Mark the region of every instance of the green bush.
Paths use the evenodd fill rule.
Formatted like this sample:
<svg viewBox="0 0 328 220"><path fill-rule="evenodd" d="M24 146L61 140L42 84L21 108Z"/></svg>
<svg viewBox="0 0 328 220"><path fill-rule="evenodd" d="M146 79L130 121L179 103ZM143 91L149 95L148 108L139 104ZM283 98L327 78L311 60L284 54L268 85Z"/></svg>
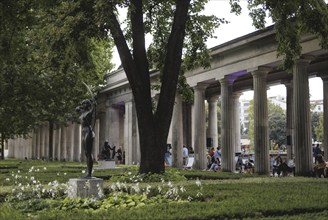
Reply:
<svg viewBox="0 0 328 220"><path fill-rule="evenodd" d="M85 219L253 219L257 218L274 219L325 219L328 212L328 179L296 177L275 178L262 176L191 170L178 170L170 167L164 175L153 174L147 175L137 175L136 166L128 167L124 170L95 170L94 175L110 177L104 183L104 197L100 199L89 198L83 199L70 199L66 197L65 185L69 178L74 178L82 174L83 166L79 163L32 161L0 161L0 167L7 167L0 170L0 219Z"/></svg>

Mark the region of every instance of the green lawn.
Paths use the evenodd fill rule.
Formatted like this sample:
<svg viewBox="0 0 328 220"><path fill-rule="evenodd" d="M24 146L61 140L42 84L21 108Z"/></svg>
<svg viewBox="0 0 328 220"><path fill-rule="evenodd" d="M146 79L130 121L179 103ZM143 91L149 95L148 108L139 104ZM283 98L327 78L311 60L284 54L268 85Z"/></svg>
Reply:
<svg viewBox="0 0 328 220"><path fill-rule="evenodd" d="M5 160L0 162L0 219L134 219L314 219L328 219L328 179L301 177L268 177L252 175L190 170L179 170L168 168L162 182L159 180L160 176L154 175L147 178L143 176L143 182L123 184L124 180L132 182L141 176L137 176L137 166L127 167L123 166L119 169L113 170L97 170L95 165L94 176L104 178L104 198L100 200L89 200L85 199L73 200L65 199L66 195L58 190L57 195L52 198L43 195L39 199L37 194L33 194L27 190L27 183L32 180L36 182L37 186L46 189L49 182L66 183L69 179L83 176L82 171L86 168L84 163L60 162L30 161ZM137 187L141 192L132 192ZM123 186L128 190L122 190Z"/></svg>

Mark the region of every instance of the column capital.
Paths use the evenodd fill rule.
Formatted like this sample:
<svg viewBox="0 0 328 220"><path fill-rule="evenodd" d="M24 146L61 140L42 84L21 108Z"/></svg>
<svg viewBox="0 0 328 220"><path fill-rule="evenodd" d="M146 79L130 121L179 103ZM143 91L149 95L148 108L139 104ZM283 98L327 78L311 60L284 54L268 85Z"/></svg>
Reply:
<svg viewBox="0 0 328 220"><path fill-rule="evenodd" d="M295 65L309 65L311 61L313 61L315 58L315 56L307 55L302 55L300 58L295 61Z"/></svg>
<svg viewBox="0 0 328 220"><path fill-rule="evenodd" d="M234 100L235 99L239 99L240 97L243 93L241 92L234 92L232 96Z"/></svg>
<svg viewBox="0 0 328 220"><path fill-rule="evenodd" d="M273 70L271 69L273 68L264 66L260 66L252 69L249 69L248 72L252 72L251 73L253 77L258 77L262 76L266 77L269 72Z"/></svg>
<svg viewBox="0 0 328 220"><path fill-rule="evenodd" d="M292 79L285 79L287 80L283 80L282 79L281 84L283 84L287 87L292 87L293 85Z"/></svg>
<svg viewBox="0 0 328 220"><path fill-rule="evenodd" d="M197 83L197 85L193 87L194 90L203 91L210 85L206 83Z"/></svg>
<svg viewBox="0 0 328 220"><path fill-rule="evenodd" d="M316 75L321 78L323 82L328 82L328 70L327 73L320 73Z"/></svg>
<svg viewBox="0 0 328 220"><path fill-rule="evenodd" d="M232 85L234 81L235 81L237 77L235 76L229 75L224 76L223 78L219 79L220 84L223 85L225 84Z"/></svg>
<svg viewBox="0 0 328 220"><path fill-rule="evenodd" d="M212 96L208 98L207 99L207 100L209 103L216 102L218 101L220 96L219 95L216 95Z"/></svg>

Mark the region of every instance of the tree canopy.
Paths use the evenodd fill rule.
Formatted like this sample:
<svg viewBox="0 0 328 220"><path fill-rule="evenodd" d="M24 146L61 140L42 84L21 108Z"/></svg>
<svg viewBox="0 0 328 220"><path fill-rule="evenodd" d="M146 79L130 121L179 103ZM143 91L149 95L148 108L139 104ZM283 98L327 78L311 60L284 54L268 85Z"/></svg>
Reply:
<svg viewBox="0 0 328 220"><path fill-rule="evenodd" d="M1 27L0 34L0 118L2 122L0 126L0 132L2 141L17 135L27 135L33 127L44 121L59 122L64 122L70 119L75 108L81 100L87 94L82 81L99 87L103 82L103 75L112 69L110 61L113 44L109 37L99 36L103 33L97 30L96 22L91 22L92 17L88 16L89 9L83 1L79 2L51 1L19 0L17 1L0 1L0 8ZM95 23L91 27L89 23Z"/></svg>

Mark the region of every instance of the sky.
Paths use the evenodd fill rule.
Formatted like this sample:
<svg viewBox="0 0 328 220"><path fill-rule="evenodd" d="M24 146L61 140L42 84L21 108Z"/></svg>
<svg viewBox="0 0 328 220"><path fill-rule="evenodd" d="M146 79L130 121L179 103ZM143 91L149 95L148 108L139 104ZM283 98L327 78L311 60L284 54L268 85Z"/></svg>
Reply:
<svg viewBox="0 0 328 220"><path fill-rule="evenodd" d="M208 0L210 1L206 4L204 14L209 15L213 14L220 18L224 18L230 22L229 24L223 24L215 31L216 39L209 39L206 45L210 48L242 36L257 30L252 25L252 21L248 14L247 4L247 0L240 0L240 4L242 7L242 13L238 16L230 12L229 0ZM323 100L323 84L321 78L316 77L309 79L309 84L311 100ZM271 86L268 92L268 96L279 95L286 96L286 91L284 85L279 85L275 86ZM240 98L243 99L252 99L253 95L253 91L249 91L244 93ZM120 61L116 49L114 51L113 61L118 68ZM267 18L267 26L271 25L272 23L271 19ZM328 0L325 0L327 4Z"/></svg>

